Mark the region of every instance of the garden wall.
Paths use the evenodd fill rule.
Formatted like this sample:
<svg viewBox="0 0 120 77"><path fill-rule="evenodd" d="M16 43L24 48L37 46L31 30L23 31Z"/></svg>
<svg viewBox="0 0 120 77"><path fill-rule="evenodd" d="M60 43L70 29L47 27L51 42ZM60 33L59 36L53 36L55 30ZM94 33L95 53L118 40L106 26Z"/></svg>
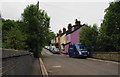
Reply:
<svg viewBox="0 0 120 77"><path fill-rule="evenodd" d="M108 60L120 62L120 52L92 52L90 56L91 57L99 59Z"/></svg>
<svg viewBox="0 0 120 77"><path fill-rule="evenodd" d="M30 52L26 51L21 51L10 49L2 49L2 58L6 58L18 56L30 54Z"/></svg>

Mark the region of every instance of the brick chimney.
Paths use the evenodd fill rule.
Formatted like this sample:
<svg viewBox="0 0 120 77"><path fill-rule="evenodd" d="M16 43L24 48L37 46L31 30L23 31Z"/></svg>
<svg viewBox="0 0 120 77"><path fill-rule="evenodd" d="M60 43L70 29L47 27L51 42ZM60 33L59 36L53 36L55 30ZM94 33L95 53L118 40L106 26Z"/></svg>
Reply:
<svg viewBox="0 0 120 77"><path fill-rule="evenodd" d="M63 28L63 33L66 33L66 28Z"/></svg>
<svg viewBox="0 0 120 77"><path fill-rule="evenodd" d="M59 34L62 34L62 32L63 31L59 30Z"/></svg>
<svg viewBox="0 0 120 77"><path fill-rule="evenodd" d="M81 22L76 19L75 21L75 25L81 25Z"/></svg>
<svg viewBox="0 0 120 77"><path fill-rule="evenodd" d="M72 24L68 24L68 30L69 32L72 31Z"/></svg>

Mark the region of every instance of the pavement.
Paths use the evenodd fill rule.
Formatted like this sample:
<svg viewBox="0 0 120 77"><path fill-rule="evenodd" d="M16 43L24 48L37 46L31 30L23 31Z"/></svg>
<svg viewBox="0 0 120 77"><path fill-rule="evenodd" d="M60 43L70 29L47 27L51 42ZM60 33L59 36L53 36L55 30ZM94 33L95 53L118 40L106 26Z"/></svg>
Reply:
<svg viewBox="0 0 120 77"><path fill-rule="evenodd" d="M40 65L39 59L37 58L33 58L33 56L29 55L24 55L26 56L21 56L17 57L7 58L2 60L2 75L42 75Z"/></svg>
<svg viewBox="0 0 120 77"><path fill-rule="evenodd" d="M49 75L109 75L111 76L107 76L110 77L112 76L113 77L112 75L116 75L114 76L116 77L118 77L119 72L118 67L119 67L119 63L112 62L108 61L102 61L91 59L88 58L88 59L75 58L71 58L67 55L59 54L53 54L47 50L45 49L43 49L42 54L43 55L42 58L46 69Z"/></svg>

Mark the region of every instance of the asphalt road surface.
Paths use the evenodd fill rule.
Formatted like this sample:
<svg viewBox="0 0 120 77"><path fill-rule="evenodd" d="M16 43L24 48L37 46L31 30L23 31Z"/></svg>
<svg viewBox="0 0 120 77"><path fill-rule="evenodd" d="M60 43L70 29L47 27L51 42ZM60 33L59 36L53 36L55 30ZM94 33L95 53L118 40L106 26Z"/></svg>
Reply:
<svg viewBox="0 0 120 77"><path fill-rule="evenodd" d="M118 64L113 62L114 63L110 62L100 61L89 59L72 58L71 59L68 55L58 54L53 54L47 50L45 49L44 48L42 53L43 57L43 61L47 70L49 75L116 75L120 74L118 72Z"/></svg>
<svg viewBox="0 0 120 77"><path fill-rule="evenodd" d="M26 56L22 56L10 58L4 59L2 61L2 75L41 75L40 64L39 63L39 59L37 58L33 58L33 56L27 55Z"/></svg>

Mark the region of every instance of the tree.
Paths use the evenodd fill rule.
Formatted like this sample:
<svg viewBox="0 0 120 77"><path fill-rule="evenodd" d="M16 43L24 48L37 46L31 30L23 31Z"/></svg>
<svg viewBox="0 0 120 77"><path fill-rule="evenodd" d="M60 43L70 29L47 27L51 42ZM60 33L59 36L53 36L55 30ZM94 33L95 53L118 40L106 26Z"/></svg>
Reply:
<svg viewBox="0 0 120 77"><path fill-rule="evenodd" d="M79 42L86 45L87 50L92 51L96 51L97 49L97 42L98 34L98 30L96 25L93 25L93 27L86 25L82 27L81 28L79 35Z"/></svg>
<svg viewBox="0 0 120 77"><path fill-rule="evenodd" d="M0 48L2 48L2 22L1 13L0 16Z"/></svg>
<svg viewBox="0 0 120 77"><path fill-rule="evenodd" d="M52 41L51 40L55 38L55 33L53 32L48 32L46 38L46 39L45 43L46 41L45 45L50 45L48 44Z"/></svg>
<svg viewBox="0 0 120 77"><path fill-rule="evenodd" d="M2 27L2 42L5 43L3 42L7 39L5 37L7 33L7 31L10 31L12 27L15 27L15 23L14 25L15 21L13 20L6 19L8 20L6 20L2 19L2 24L3 22Z"/></svg>
<svg viewBox="0 0 120 77"><path fill-rule="evenodd" d="M3 42L3 46L6 48L19 49L17 50L21 49L25 49L26 47L26 45L24 41L27 39L25 37L23 33L22 35L22 32L18 29L14 27L12 28L10 29L12 30L7 31L6 34L5 39L7 39Z"/></svg>
<svg viewBox="0 0 120 77"><path fill-rule="evenodd" d="M34 4L27 6L22 15L23 21L25 23L26 31L25 31L27 35L27 41L26 41L29 48L29 52L30 51L34 52L34 56L36 57L40 57L40 55L42 48L45 44L45 37L49 30L49 26L50 18L44 10L39 10L39 3L36 5L32 5Z"/></svg>
<svg viewBox="0 0 120 77"><path fill-rule="evenodd" d="M29 51L34 52L34 56L36 57L40 57L41 52L42 48L43 47L53 38L55 34L49 30L50 26L49 27L50 22L50 18L44 10L39 10L39 2L35 5L32 4L30 5L25 8L23 13L22 14L22 20L16 21L8 19L7 20L3 19L2 20L3 24L2 28L3 32L3 36L2 40L3 44L3 48L8 48L22 50L24 49Z"/></svg>
<svg viewBox="0 0 120 77"><path fill-rule="evenodd" d="M104 17L103 24L102 22L100 30L101 36L101 42L104 43L103 46L105 49L103 50L110 51L120 51L120 42L119 44L120 40L120 1L118 2L114 2L110 3L109 7L105 10L106 13Z"/></svg>
<svg viewBox="0 0 120 77"><path fill-rule="evenodd" d="M17 50L21 49L19 50L25 50L26 46L27 47L25 42L26 38L25 37L25 33L24 35L20 29L20 25L22 25L17 23L19 22L15 22L17 21L6 19L8 20L2 19L3 24L2 25L2 33L3 39L2 37L3 46L2 44L3 48L4 48L19 49Z"/></svg>

